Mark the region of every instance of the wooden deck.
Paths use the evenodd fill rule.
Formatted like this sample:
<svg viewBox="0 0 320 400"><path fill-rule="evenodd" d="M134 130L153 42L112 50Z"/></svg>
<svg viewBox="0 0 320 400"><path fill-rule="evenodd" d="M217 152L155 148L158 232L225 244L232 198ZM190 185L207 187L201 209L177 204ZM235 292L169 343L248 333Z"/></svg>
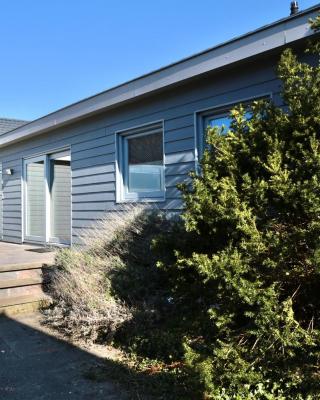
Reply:
<svg viewBox="0 0 320 400"><path fill-rule="evenodd" d="M53 264L54 260L55 252L38 253L29 250L40 249L44 249L40 246L20 245L0 242L0 315L10 315L34 311L44 302L47 303L51 301L45 293L46 285L43 273L43 266Z"/></svg>
<svg viewBox="0 0 320 400"><path fill-rule="evenodd" d="M29 264L37 263L48 264L52 264L54 260L54 252L46 253L37 253L29 250L41 248L41 246L24 245L12 244L13 243L0 242L0 270L2 266L14 265Z"/></svg>

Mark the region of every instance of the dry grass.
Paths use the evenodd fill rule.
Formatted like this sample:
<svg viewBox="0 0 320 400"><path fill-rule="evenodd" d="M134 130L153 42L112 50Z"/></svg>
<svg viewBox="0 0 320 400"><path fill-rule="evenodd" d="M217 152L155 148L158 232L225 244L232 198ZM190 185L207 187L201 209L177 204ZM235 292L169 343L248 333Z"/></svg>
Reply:
<svg viewBox="0 0 320 400"><path fill-rule="evenodd" d="M99 220L88 230L83 230L80 235L80 239L84 246L84 250L90 252L92 254L100 256L112 256L116 253L110 249L110 244L115 244L115 239L124 235L140 234L144 224L141 224L141 217L150 211L150 207L139 205L124 205L116 211L108 212L103 219ZM117 249L119 254L121 253L121 249Z"/></svg>
<svg viewBox="0 0 320 400"><path fill-rule="evenodd" d="M45 322L74 339L84 339L88 341L97 342L104 340L110 341L119 327L132 318L133 309L111 294L109 277L115 269L123 268L123 261L127 256L136 257L132 253L128 254L128 243L133 236L139 237L143 228L141 217L147 212L145 207L127 206L116 212L106 214L105 218L95 224L92 228L82 233L81 238L84 245L69 249L63 249L56 255L56 267L52 271L51 276L50 293L54 300L54 305L50 309L44 310ZM145 245L142 240L137 248L141 258L141 250Z"/></svg>

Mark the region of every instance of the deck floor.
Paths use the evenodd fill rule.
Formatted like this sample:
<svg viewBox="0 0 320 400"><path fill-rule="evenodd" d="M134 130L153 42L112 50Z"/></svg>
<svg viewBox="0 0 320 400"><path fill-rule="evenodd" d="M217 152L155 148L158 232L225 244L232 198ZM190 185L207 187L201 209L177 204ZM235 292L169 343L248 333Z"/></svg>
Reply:
<svg viewBox="0 0 320 400"><path fill-rule="evenodd" d="M41 248L41 246L12 244L4 242L0 242L0 266L21 264L38 263L49 264L53 263L54 259L54 252L46 253L36 253L29 250Z"/></svg>

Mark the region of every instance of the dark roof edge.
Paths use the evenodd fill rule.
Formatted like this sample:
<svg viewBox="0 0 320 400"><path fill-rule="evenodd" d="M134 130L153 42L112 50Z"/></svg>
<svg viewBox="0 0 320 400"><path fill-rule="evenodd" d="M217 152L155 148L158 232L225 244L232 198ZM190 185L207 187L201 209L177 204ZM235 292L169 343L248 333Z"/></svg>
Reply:
<svg viewBox="0 0 320 400"><path fill-rule="evenodd" d="M30 122L32 121L28 121L21 119L14 118L4 117L0 116L0 120L12 121L21 122Z"/></svg>
<svg viewBox="0 0 320 400"><path fill-rule="evenodd" d="M276 27L285 23L289 23L306 15L311 14L317 11L320 11L320 2L318 4L295 14L281 19L240 36L234 38L195 54L138 77L88 97L64 107L28 123L5 134L7 136L12 133L19 132L23 130L28 130L28 127L49 118L91 101L99 97L103 96L134 84L141 81L146 78L151 77L179 66L185 63L201 57L223 48L244 40L258 34ZM26 131L26 136L30 136L34 134L38 134L59 126L65 125L68 121L60 124L55 121L51 126L29 134ZM24 139L24 137L14 138L6 140L3 136L0 140L0 147L2 147L13 142ZM83 118L98 111L91 112L86 112L83 114ZM70 123L76 120L76 119L71 118L69 122ZM114 104L120 104L124 102L119 101ZM133 98L139 97L139 95L135 95Z"/></svg>

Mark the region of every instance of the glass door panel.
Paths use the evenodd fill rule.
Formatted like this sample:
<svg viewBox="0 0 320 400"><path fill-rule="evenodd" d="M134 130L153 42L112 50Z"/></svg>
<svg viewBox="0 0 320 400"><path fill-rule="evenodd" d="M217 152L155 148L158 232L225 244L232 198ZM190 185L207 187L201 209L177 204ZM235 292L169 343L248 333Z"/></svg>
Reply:
<svg viewBox="0 0 320 400"><path fill-rule="evenodd" d="M32 160L28 160L25 165L26 198L25 196L26 206L26 236L29 240L40 241L45 241L46 231L46 187L45 158L39 158Z"/></svg>
<svg viewBox="0 0 320 400"><path fill-rule="evenodd" d="M67 153L53 154L49 158L49 181L50 203L50 242L65 244L70 244L71 238L71 176L70 155Z"/></svg>

